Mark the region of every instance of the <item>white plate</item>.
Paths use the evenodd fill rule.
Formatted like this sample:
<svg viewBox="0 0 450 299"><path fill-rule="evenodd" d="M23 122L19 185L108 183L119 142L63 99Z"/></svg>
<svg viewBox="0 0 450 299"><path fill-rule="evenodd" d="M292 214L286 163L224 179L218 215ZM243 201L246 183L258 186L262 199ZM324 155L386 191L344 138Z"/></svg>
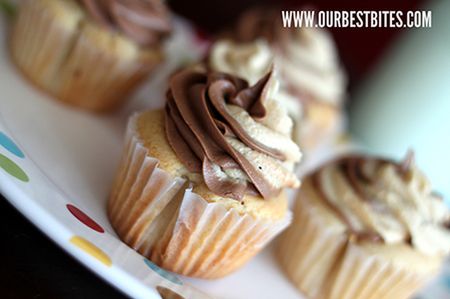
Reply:
<svg viewBox="0 0 450 299"><path fill-rule="evenodd" d="M274 298L281 294L287 299L302 298L283 276L274 262L270 249L259 255L241 270L223 279L208 281L178 277L159 268L131 249L119 240L107 219L105 204L113 176L121 153L123 134L127 117L133 111L146 107L161 105L162 101L148 104L148 99L163 99L164 80L169 71L185 60L197 57L202 49L192 42L193 35L188 26L178 26L176 37L168 46L170 61L152 82L143 87L126 107L114 115L95 115L71 108L54 100L39 92L23 79L9 59L6 41L6 21L2 16L0 38L0 169L0 191L20 212L60 246L88 268L125 293L136 298L161 298L155 288L160 285L173 290L186 298ZM97 224L86 225L79 219L86 219L82 212Z"/></svg>

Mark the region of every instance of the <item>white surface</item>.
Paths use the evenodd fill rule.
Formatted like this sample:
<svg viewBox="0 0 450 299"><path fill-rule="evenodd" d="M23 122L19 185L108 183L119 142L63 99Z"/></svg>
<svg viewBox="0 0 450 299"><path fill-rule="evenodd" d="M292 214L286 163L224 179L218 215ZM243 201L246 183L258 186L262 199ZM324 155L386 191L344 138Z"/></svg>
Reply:
<svg viewBox="0 0 450 299"><path fill-rule="evenodd" d="M4 170L0 169L0 190L13 205L61 247L94 272L125 293L135 298L160 298L153 286L163 285L177 291L186 298L208 298L203 292L215 298L239 299L258 298L275 298L296 299L302 298L280 272L269 248L260 254L242 269L226 278L214 281L204 281L182 277L184 285L180 286L163 279L150 270L143 262L141 256L129 248L117 238L107 219L105 204L121 151L123 134L127 117L134 110L162 104L161 97L165 86L164 81L167 71L159 71L159 77L141 90L123 110L113 115L101 116L83 112L64 105L39 92L23 80L9 60L5 42L5 26L1 26L0 39L0 130L13 139L25 154L23 159L16 157L0 146L0 152L18 164L30 178L30 182L24 183L8 175ZM93 242L107 254L113 262L112 267L106 267L68 242L72 235L79 235ZM86 213L105 229L107 233L99 234L78 223L65 208L66 203L72 203ZM183 37L179 37L179 42L170 45L172 67L187 57L195 57L199 50L189 44ZM202 292L188 286L193 285ZM157 100L151 104L147 100Z"/></svg>

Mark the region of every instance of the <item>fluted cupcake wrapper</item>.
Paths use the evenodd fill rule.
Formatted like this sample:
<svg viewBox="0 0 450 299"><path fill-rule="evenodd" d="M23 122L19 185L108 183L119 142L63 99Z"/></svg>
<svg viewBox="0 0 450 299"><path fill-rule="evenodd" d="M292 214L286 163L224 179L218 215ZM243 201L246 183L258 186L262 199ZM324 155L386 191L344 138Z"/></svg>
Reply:
<svg viewBox="0 0 450 299"><path fill-rule="evenodd" d="M241 215L233 208L227 209L219 203L209 202L192 191L187 181L181 178L172 178L170 174L158 167L158 160L148 155L148 152L137 136L136 123L138 114L131 118L127 130L126 147L109 202L108 210L110 221L122 240L157 264L171 271L188 276L207 278L216 278L221 277L235 270L257 253L274 237L290 223L291 217L290 211L283 219L271 222L256 219L247 214Z"/></svg>
<svg viewBox="0 0 450 299"><path fill-rule="evenodd" d="M295 286L312 298L317 298L330 278L330 273L336 261L340 256L346 242L345 236L337 234L324 223L322 222L320 217L316 217L316 211L311 207L307 201L302 201L301 209L296 202L293 222L290 228L288 228L278 240L276 252L279 262Z"/></svg>
<svg viewBox="0 0 450 299"><path fill-rule="evenodd" d="M345 248L344 253L331 278L332 283L325 298L335 299L377 299L381 298L392 299L407 299L430 279L430 275L420 274L400 268L389 262L367 252L357 244L349 242Z"/></svg>
<svg viewBox="0 0 450 299"><path fill-rule="evenodd" d="M13 59L24 75L40 88L66 103L92 110L107 110L113 108L125 100L126 96L141 82L162 59L160 49L142 51L121 37L89 22L75 4L69 1L49 0L24 0L21 4L11 37L11 50Z"/></svg>
<svg viewBox="0 0 450 299"><path fill-rule="evenodd" d="M293 284L310 298L321 299L406 299L415 292L429 280L433 273L418 273L395 265L381 256L372 254L356 243L348 239L348 237L340 228L329 226L315 208L305 199L299 198L295 210L295 215L292 226L282 235L278 241L276 253L281 266Z"/></svg>

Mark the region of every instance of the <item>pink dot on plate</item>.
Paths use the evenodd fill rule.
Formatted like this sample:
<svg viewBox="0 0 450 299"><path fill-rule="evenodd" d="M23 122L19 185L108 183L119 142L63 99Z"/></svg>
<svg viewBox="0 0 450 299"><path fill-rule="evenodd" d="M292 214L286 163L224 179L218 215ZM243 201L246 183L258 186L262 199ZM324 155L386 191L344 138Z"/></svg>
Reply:
<svg viewBox="0 0 450 299"><path fill-rule="evenodd" d="M65 205L70 212L70 213L81 222L90 228L100 233L104 233L104 229L96 222L82 211L76 207L70 204Z"/></svg>

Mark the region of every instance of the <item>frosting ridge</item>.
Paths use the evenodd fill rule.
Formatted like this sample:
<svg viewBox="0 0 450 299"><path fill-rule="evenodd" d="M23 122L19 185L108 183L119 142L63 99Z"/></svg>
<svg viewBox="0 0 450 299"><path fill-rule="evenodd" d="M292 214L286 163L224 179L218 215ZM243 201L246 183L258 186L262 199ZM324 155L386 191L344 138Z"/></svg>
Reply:
<svg viewBox="0 0 450 299"><path fill-rule="evenodd" d="M312 95L315 99L332 104L338 104L344 97L346 82L346 78L339 62L333 40L330 33L324 30L315 28L298 28L298 29L282 31L278 44L278 53L277 58L283 78L286 78L287 88L300 96L306 94Z"/></svg>
<svg viewBox="0 0 450 299"><path fill-rule="evenodd" d="M345 94L345 89L347 81L345 74L340 65L333 39L330 33L324 29L312 28L283 28L280 10L272 7L263 7L247 10L240 18L231 34L232 38L240 42L249 42L261 39L267 40L273 49L275 57L275 64L279 67L280 76L284 82L282 89L288 90L301 99L306 100L314 99L332 104L339 104Z"/></svg>
<svg viewBox="0 0 450 299"><path fill-rule="evenodd" d="M274 55L268 43L263 39L259 39L249 42L237 43L231 40L224 39L215 42L210 50L208 57L208 68L215 71L228 73L242 78L248 81L250 85L254 84L271 70L274 77L278 79L279 75L278 66L274 64ZM272 80L268 92L270 97L277 100L280 107L272 105L271 109L285 109L293 119L299 118L301 114L301 108L300 103L297 99L280 89L279 80ZM278 130L291 131L293 125L288 122L282 122L282 123L270 121L269 124L276 125Z"/></svg>
<svg viewBox="0 0 450 299"><path fill-rule="evenodd" d="M258 194L265 198L276 196L283 187L297 187L300 183L292 171L294 164L299 161L301 154L296 144L286 134L266 125L264 121L273 117L272 112L265 109L272 100L268 95L268 88L272 79L270 72L250 87L246 80L225 73L200 71L192 69L186 69L177 73L170 79L165 112L166 126L166 135L169 143L179 158L191 172L202 173L204 181L210 190L219 195L239 200L247 193ZM274 116L279 119L289 119L287 114Z"/></svg>

